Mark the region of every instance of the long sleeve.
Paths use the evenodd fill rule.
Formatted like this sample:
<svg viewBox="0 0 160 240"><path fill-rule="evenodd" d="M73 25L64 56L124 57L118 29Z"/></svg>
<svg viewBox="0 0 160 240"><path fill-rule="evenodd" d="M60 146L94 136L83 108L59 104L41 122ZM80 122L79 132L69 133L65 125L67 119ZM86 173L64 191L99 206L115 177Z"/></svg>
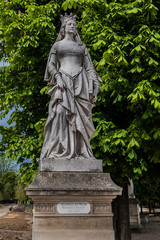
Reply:
<svg viewBox="0 0 160 240"><path fill-rule="evenodd" d="M46 69L44 80L48 82L51 85L55 85L56 83L56 79L55 77L57 73L58 75L58 62L57 57L55 44L54 44L51 49L50 52L48 59L48 60L47 64Z"/></svg>
<svg viewBox="0 0 160 240"><path fill-rule="evenodd" d="M91 97L90 96L91 100L93 98L97 98L97 95L100 89L100 84L101 80L98 76L97 72L96 72L94 67L89 53L87 49L88 48L85 48L84 63L84 67L86 71L89 82L89 93Z"/></svg>

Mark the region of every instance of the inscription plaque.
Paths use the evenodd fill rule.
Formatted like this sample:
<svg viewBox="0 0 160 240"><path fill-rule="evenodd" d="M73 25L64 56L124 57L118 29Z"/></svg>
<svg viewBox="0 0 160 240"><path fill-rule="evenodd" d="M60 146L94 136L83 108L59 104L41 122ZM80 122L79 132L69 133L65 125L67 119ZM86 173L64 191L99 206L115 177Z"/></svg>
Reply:
<svg viewBox="0 0 160 240"><path fill-rule="evenodd" d="M88 214L90 211L91 210L90 203L86 202L59 202L57 205L57 209L58 213L63 214Z"/></svg>

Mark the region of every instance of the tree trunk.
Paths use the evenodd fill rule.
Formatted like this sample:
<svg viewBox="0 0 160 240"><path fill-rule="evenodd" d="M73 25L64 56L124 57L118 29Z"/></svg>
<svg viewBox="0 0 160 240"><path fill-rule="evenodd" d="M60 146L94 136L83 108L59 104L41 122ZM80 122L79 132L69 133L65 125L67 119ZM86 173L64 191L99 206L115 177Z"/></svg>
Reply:
<svg viewBox="0 0 160 240"><path fill-rule="evenodd" d="M112 205L114 216L113 220L115 233L115 240L131 240L130 222L129 219L129 209L128 192L128 186L126 183L123 188L122 195L117 197L113 202Z"/></svg>

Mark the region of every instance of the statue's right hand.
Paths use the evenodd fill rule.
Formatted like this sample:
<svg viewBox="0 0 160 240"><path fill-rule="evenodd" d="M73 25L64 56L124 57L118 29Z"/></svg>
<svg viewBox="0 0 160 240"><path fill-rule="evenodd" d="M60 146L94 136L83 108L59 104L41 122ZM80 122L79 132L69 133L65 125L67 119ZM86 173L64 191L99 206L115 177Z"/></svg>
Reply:
<svg viewBox="0 0 160 240"><path fill-rule="evenodd" d="M57 83L57 87L61 89L62 91L66 86L60 75L57 75L56 77Z"/></svg>

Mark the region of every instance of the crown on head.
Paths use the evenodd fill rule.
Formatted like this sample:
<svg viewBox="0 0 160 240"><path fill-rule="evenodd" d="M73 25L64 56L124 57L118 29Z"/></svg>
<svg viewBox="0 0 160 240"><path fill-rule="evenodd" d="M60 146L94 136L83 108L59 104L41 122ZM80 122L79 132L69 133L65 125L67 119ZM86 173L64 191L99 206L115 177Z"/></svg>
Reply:
<svg viewBox="0 0 160 240"><path fill-rule="evenodd" d="M73 14L71 12L70 15L66 15L68 14L66 12L64 16L62 14L60 18L61 22L61 23L66 22L69 20L73 20L76 21L76 15L73 16Z"/></svg>

